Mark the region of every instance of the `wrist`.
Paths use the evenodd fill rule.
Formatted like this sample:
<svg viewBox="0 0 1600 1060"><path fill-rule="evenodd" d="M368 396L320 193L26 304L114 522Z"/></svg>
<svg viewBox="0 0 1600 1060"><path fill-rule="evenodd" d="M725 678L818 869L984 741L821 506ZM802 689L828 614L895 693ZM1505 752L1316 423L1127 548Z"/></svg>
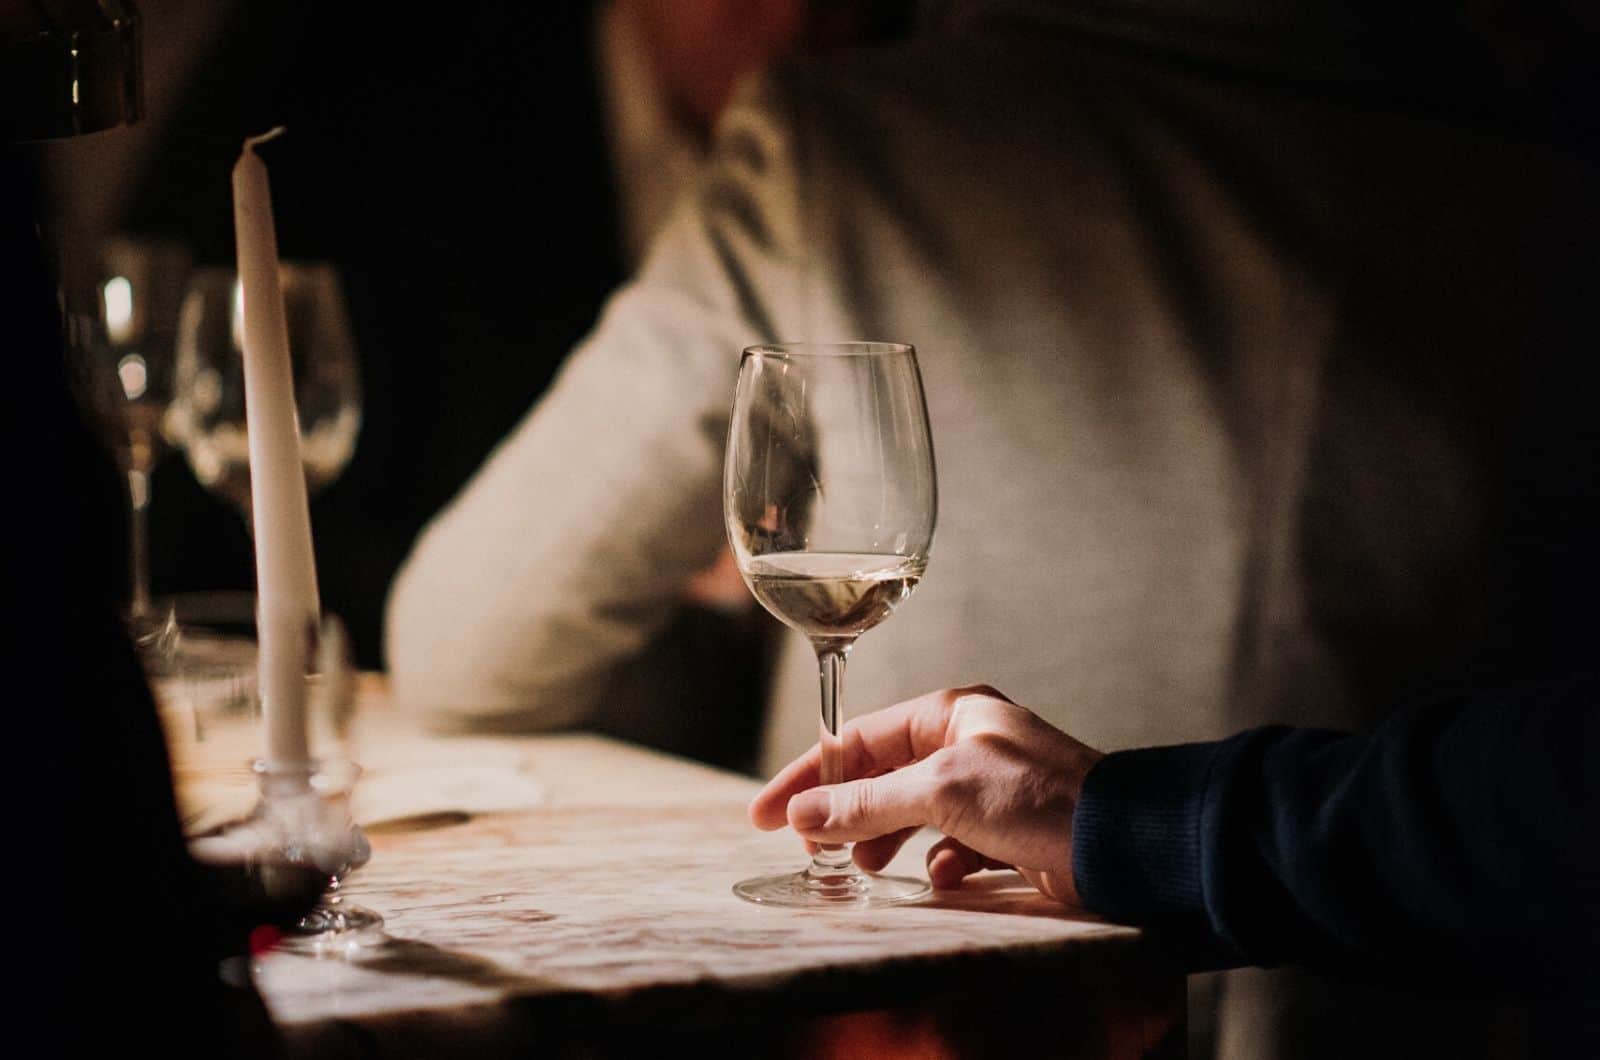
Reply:
<svg viewBox="0 0 1600 1060"><path fill-rule="evenodd" d="M1084 746L1085 758L1070 771L1068 803L1072 808L1067 821L1067 853L1065 870L1058 874L1060 895L1059 899L1074 907L1087 908L1078 884L1075 853L1077 809L1081 804L1089 776L1108 755Z"/></svg>
<svg viewBox="0 0 1600 1060"><path fill-rule="evenodd" d="M1207 781L1219 745L1201 744L1117 752L1102 757L1085 773L1072 820L1072 886L1084 907L1111 919L1134 924L1154 924L1204 914L1201 854L1201 825Z"/></svg>

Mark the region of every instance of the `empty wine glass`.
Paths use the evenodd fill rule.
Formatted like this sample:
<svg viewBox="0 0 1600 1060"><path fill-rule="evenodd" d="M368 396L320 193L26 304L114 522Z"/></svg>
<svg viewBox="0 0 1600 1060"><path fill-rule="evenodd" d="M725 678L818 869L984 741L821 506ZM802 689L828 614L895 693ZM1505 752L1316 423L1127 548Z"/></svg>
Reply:
<svg viewBox="0 0 1600 1060"><path fill-rule="evenodd" d="M190 255L180 244L118 236L105 241L69 283L69 337L81 399L102 433L128 483L130 510L130 629L142 646L156 641L166 625L152 607L149 571L148 516L151 474L163 453L165 422L173 396L175 339L180 305L190 268Z"/></svg>
<svg viewBox="0 0 1600 1060"><path fill-rule="evenodd" d="M375 944L382 941L383 916L346 900L341 891L344 880L370 860L371 844L351 813L350 798L362 771L353 756L350 728L356 699L355 675L349 659L348 640L342 624L332 615L325 617L317 637L316 674L308 676L307 728L312 759L302 766L275 769L262 759L253 763L260 794L250 815L190 840L191 850L204 861L241 864L255 871L264 866L297 866L318 872L324 889L320 900L293 924L283 940L288 949L315 953L330 945L343 947Z"/></svg>
<svg viewBox="0 0 1600 1060"><path fill-rule="evenodd" d="M320 902L295 925L289 940L314 949L328 942L364 944L380 941L384 918L376 911L347 901L340 891L345 878L371 860L370 841L352 815L350 800L362 770L354 757L350 729L356 702L355 672L351 662L347 633L335 615L326 616L319 632L317 674L309 707L309 730L315 759L310 779L310 795L315 801L315 829L301 837L300 849L306 858L327 872L327 886Z"/></svg>
<svg viewBox="0 0 1600 1060"><path fill-rule="evenodd" d="M910 346L885 343L792 343L749 348L742 357L728 440L724 484L726 528L739 569L754 595L770 613L809 639L818 657L821 683L821 784L845 781L839 735L844 664L858 637L885 619L908 598L926 570L938 510L931 434L915 352ZM866 874L855 867L848 844L822 844L804 871L745 880L733 888L740 897L759 903L809 907L880 905L913 900L929 892L926 880Z"/></svg>
<svg viewBox="0 0 1600 1060"><path fill-rule="evenodd" d="M214 268L195 272L179 318L173 434L183 448L191 468L200 483L241 510L247 527L252 526L249 463L244 391L242 290L232 269ZM357 356L337 274L331 265L319 263L282 264L282 285L307 487L312 496L334 482L352 457L361 423L361 397Z"/></svg>

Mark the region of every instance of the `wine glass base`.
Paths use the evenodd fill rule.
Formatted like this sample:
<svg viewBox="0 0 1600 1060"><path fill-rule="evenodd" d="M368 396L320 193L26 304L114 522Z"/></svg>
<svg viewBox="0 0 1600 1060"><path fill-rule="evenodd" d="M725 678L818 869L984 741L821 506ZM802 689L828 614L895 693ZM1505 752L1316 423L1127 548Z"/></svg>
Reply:
<svg viewBox="0 0 1600 1060"><path fill-rule="evenodd" d="M387 938L383 933L384 919L381 914L362 906L351 904L341 899L335 902L324 900L308 913L290 930L282 941L281 948L289 952L312 953L332 947L339 948L375 945Z"/></svg>
<svg viewBox="0 0 1600 1060"><path fill-rule="evenodd" d="M745 900L758 904L800 908L829 909L873 908L915 901L931 893L931 886L927 881L913 878L855 873L829 877L818 877L804 871L752 878L734 885L732 893Z"/></svg>

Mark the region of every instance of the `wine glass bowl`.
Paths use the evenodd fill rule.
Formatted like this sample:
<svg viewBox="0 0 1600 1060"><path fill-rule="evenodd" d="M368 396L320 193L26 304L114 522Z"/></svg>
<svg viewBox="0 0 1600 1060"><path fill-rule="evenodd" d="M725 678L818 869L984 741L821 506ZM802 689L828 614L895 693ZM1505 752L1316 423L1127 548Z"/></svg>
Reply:
<svg viewBox="0 0 1600 1060"><path fill-rule="evenodd" d="M172 432L182 446L192 471L201 484L239 509L249 525L251 501L242 350L243 334L243 294L233 269L214 268L197 271L184 301L178 330L176 388ZM329 265L317 263L284 263L281 274L304 466L309 494L315 495L337 479L353 455L361 421L361 394L357 356L336 271Z"/></svg>
<svg viewBox="0 0 1600 1060"><path fill-rule="evenodd" d="M88 409L101 425L121 469L150 472L164 449L164 421L173 390L175 338L180 305L191 266L188 252L179 244L117 235L101 244L72 284L70 339L86 375Z"/></svg>
<svg viewBox="0 0 1600 1060"><path fill-rule="evenodd" d="M914 349L894 343L788 343L749 348L742 358L730 426L724 477L725 521L737 566L756 599L783 623L809 639L818 657L821 685L821 783L845 781L838 735L844 664L857 639L887 618L910 597L924 574L932 546L937 515L937 492L931 433ZM929 889L926 881L866 874L854 867L848 845L823 844L802 872L746 880L733 888L740 897L766 904L834 907L890 904L922 897Z"/></svg>

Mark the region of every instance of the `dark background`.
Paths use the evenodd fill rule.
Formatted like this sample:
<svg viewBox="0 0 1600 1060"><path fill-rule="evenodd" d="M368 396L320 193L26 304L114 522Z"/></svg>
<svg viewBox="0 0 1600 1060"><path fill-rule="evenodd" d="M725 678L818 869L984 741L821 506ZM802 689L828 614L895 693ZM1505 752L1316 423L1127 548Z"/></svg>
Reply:
<svg viewBox="0 0 1600 1060"><path fill-rule="evenodd" d="M504 5L419 17L391 11L379 18L366 5L150 0L141 6L146 25L147 115L136 126L24 149L41 171L42 217L57 269L68 275L108 232L176 240L193 249L196 267L234 264L231 170L245 137L282 124L288 133L260 150L269 167L281 257L332 261L341 275L361 368L362 426L353 459L339 479L310 503L323 607L345 619L361 666L382 667L382 612L390 582L418 533L536 401L565 357L592 327L607 296L627 278L597 75L594 4ZM623 668L592 727L732 768L751 769L763 712L769 621L761 614L732 615L689 606L647 654ZM152 476L150 516L152 594L253 589L253 550L241 514L198 484L181 453L168 450Z"/></svg>

